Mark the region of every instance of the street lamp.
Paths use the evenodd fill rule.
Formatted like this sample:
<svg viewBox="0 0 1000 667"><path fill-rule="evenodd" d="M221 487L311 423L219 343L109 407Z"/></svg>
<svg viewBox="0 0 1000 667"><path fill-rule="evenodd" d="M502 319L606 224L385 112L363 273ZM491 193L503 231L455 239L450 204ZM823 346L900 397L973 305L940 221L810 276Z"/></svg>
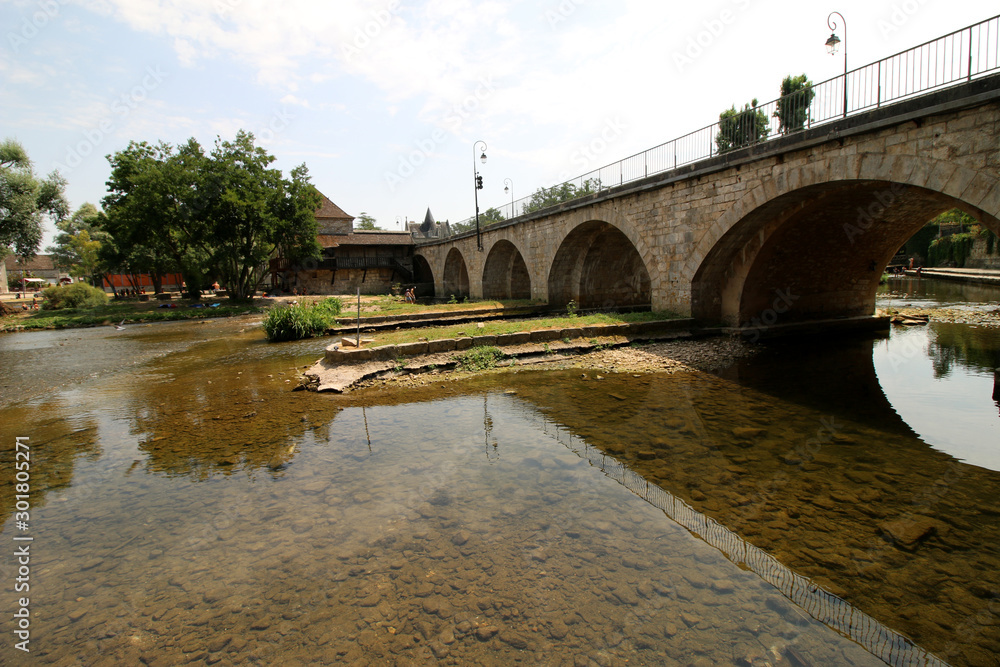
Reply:
<svg viewBox="0 0 1000 667"><path fill-rule="evenodd" d="M510 218L514 218L514 203L513 184L511 179L505 178L504 180L505 186L504 190L505 194L509 193L511 198L511 213Z"/></svg>
<svg viewBox="0 0 1000 667"><path fill-rule="evenodd" d="M479 159L482 164L486 164L487 158L485 151L488 148L486 142L479 140L474 143L473 153L474 155L474 183L475 205L476 228L477 236L477 247L479 251L483 251L479 222L478 191L483 188L483 181L477 170L475 162L478 145L482 143L482 152Z"/></svg>
<svg viewBox="0 0 1000 667"><path fill-rule="evenodd" d="M837 28L837 23L833 20L833 16L837 15L840 19L843 25L844 33L843 47L844 53L844 60L843 103L844 115L846 118L848 107L847 80L848 67L846 41L847 35L846 20L840 12L833 11L828 16L828 27L834 32ZM841 42L840 38L833 32L825 44L830 55L835 55Z"/></svg>

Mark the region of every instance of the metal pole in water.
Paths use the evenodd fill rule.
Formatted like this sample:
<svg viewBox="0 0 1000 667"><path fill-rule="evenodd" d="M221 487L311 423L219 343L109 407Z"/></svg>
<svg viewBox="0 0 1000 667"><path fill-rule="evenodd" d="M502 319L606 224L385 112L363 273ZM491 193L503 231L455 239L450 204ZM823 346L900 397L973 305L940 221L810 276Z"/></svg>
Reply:
<svg viewBox="0 0 1000 667"><path fill-rule="evenodd" d="M360 287L359 285L357 295L357 323L356 346L360 350L360 315L361 311L360 296Z"/></svg>

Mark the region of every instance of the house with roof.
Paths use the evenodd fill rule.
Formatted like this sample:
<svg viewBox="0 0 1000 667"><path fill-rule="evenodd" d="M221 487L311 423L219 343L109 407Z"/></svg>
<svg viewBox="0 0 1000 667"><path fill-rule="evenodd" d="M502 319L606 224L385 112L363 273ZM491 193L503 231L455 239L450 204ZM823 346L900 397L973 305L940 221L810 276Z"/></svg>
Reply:
<svg viewBox="0 0 1000 667"><path fill-rule="evenodd" d="M394 284L404 284L413 280L413 242L410 232L354 230L352 217L321 192L321 203L316 213L317 225L317 240L323 251L320 260L308 260L297 264L280 257L271 261L272 285L286 291L295 291L306 294L346 294L360 291L365 294L388 294Z"/></svg>
<svg viewBox="0 0 1000 667"><path fill-rule="evenodd" d="M8 291L7 278L20 278L23 274L26 278L25 286L30 290L35 290L58 284L62 281L71 281L70 275L56 266L51 255L36 255L26 261L16 255L12 254L5 257L3 265L6 276L3 281L1 290Z"/></svg>

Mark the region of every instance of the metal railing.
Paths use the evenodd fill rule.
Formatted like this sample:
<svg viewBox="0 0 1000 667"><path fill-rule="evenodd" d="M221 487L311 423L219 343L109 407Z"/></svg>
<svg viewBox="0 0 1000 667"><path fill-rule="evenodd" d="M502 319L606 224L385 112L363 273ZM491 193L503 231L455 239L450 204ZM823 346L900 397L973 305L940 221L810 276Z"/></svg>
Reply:
<svg viewBox="0 0 1000 667"><path fill-rule="evenodd" d="M1000 19L998 15L764 104L739 110L734 109L710 125L549 188L541 188L529 196L493 207L502 219L480 227L488 228L517 217L584 196L736 150L759 144L936 90L972 80L1000 69ZM476 221L472 217L455 224L465 226Z"/></svg>

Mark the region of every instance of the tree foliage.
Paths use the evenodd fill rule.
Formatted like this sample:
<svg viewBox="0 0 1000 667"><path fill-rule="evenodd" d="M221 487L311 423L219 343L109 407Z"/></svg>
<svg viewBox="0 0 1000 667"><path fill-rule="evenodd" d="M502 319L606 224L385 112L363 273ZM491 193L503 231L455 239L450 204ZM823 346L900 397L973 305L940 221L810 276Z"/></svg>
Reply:
<svg viewBox="0 0 1000 667"><path fill-rule="evenodd" d="M597 178L584 180L579 187L572 183L564 183L548 188L540 188L533 193L528 203L522 206L522 213L529 213L567 201L600 191L602 182Z"/></svg>
<svg viewBox="0 0 1000 667"><path fill-rule="evenodd" d="M797 131L804 128L809 118L809 108L816 94L812 83L804 73L795 77L788 75L782 81L780 91L781 96L777 102L775 114L779 119L779 133L785 133Z"/></svg>
<svg viewBox="0 0 1000 667"><path fill-rule="evenodd" d="M365 212L361 212L354 224L354 228L358 230L365 230L372 231L381 229L377 224L376 219L372 216Z"/></svg>
<svg viewBox="0 0 1000 667"><path fill-rule="evenodd" d="M49 246L45 249L52 257L55 265L65 270L75 277L92 276L98 273L100 265L100 253L102 245L108 241L110 237L105 228L106 215L91 203L85 203L67 219L56 223L60 233L56 236L54 245Z"/></svg>
<svg viewBox="0 0 1000 667"><path fill-rule="evenodd" d="M46 215L58 222L68 216L69 206L64 194L66 180L55 171L42 180L34 175L31 162L22 145L13 139L6 139L0 143L0 247L11 247L18 256L25 258L33 257L38 251L43 235L43 220Z"/></svg>
<svg viewBox="0 0 1000 667"><path fill-rule="evenodd" d="M275 158L256 145L252 134L240 130L233 141L216 140L214 150L208 156L193 138L175 148L164 142L154 146L144 142L131 142L126 149L108 157L113 169L104 203L108 218L107 227L113 242L103 254L105 260L122 268L158 274L176 270L182 274L190 297L197 298L214 276L221 280L234 300L250 300L266 274L268 260L278 253L293 260L319 256L321 248L317 245L315 211L321 201L304 164L292 169L289 179L284 178L280 170L269 167Z"/></svg>
<svg viewBox="0 0 1000 667"><path fill-rule="evenodd" d="M751 103L745 105L743 110L739 111L733 106L719 114L719 130L715 139L717 149L720 154L755 144L766 139L770 131L768 119L764 112L757 108L758 101L755 97Z"/></svg>

